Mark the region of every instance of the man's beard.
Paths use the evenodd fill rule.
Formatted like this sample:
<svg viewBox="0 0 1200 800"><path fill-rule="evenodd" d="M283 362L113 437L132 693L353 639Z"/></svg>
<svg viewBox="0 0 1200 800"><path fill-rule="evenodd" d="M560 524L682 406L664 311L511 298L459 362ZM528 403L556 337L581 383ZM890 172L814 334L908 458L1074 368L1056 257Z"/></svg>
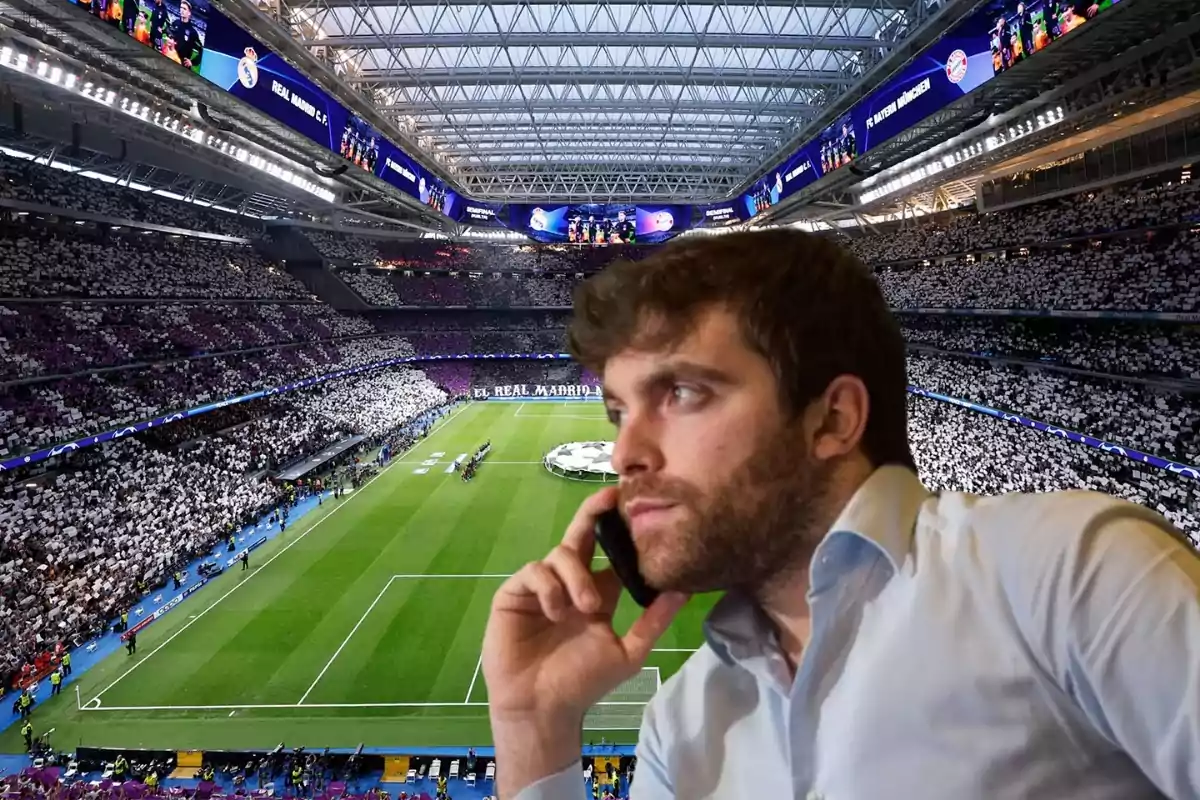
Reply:
<svg viewBox="0 0 1200 800"><path fill-rule="evenodd" d="M622 504L639 496L676 502L687 510L685 519L663 530L651 532L639 545L639 567L648 584L660 590L693 593L734 590L758 597L791 574L806 569L817 544L824 535L832 464L813 462L800 442L802 438L790 428L764 436L752 454L713 495L705 497L695 486L677 479L634 478L621 487Z"/></svg>

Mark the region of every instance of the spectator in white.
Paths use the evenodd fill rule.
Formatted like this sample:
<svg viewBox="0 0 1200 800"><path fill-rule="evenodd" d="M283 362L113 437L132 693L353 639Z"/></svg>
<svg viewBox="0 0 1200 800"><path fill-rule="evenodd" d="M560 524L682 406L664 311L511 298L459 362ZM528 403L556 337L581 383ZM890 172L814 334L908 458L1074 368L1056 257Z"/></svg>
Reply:
<svg viewBox="0 0 1200 800"><path fill-rule="evenodd" d="M1119 798L1193 798L1200 783L1200 563L1161 515L1105 495L1084 492L983 498L965 494L932 495L918 480L907 438L904 342L867 268L830 243L796 231L776 230L675 243L635 268L610 267L579 296L570 340L577 358L604 377L608 412L618 428L613 460L621 483L584 501L559 547L504 582L494 599L482 653L502 797L518 799L581 797L577 768L583 717L592 704L637 672L690 593L725 591L705 624L706 643L648 704L643 721L632 798L729 797ZM622 638L611 628L620 588L611 570L591 573L594 516L615 506L629 522L644 578L662 593Z"/></svg>

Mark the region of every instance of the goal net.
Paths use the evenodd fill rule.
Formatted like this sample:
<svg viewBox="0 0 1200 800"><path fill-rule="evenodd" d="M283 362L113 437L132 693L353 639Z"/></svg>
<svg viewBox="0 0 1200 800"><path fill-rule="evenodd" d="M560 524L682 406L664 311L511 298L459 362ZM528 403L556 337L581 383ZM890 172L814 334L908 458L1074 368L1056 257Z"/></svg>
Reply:
<svg viewBox="0 0 1200 800"><path fill-rule="evenodd" d="M658 690L661 685L660 669L656 667L647 667L617 687L592 708L585 718L584 730L635 730L640 728L644 707Z"/></svg>

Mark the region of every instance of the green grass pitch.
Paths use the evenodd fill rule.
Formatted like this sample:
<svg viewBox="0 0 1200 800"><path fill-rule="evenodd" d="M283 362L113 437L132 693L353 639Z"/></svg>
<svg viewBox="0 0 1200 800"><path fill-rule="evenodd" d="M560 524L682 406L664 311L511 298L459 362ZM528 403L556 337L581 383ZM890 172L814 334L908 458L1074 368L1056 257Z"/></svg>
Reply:
<svg viewBox="0 0 1200 800"><path fill-rule="evenodd" d="M265 749L282 742L310 747L484 745L491 743L486 714L487 691L479 671L481 640L492 594L502 578L553 547L583 498L598 487L553 476L541 464L541 455L560 443L611 438L612 430L599 403L479 403L462 406L413 450L401 456L368 486L338 502L328 502L254 554L249 572L235 568L138 636L138 654L116 653L77 681L84 708L78 709L74 684L36 709L33 720L38 732L53 727L56 747L109 746L174 749ZM700 623L712 601L701 597L685 608L647 665L667 678L702 641ZM599 727L631 727L585 733L585 740L634 741L640 706L603 708L592 720ZM494 447L473 481L465 484L445 467L490 439ZM23 751L16 725L0 736L3 751ZM626 595L618 612L618 629L629 626L637 609Z"/></svg>

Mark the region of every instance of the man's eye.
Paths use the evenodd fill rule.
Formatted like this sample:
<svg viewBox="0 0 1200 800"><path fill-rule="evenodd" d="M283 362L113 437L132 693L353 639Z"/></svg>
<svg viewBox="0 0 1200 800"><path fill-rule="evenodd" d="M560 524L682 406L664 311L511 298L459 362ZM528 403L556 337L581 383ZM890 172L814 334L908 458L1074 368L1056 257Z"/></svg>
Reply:
<svg viewBox="0 0 1200 800"><path fill-rule="evenodd" d="M675 385L671 391L671 398L673 402L680 403L686 405L693 405L699 402L702 398L702 393L694 387L679 385Z"/></svg>
<svg viewBox="0 0 1200 800"><path fill-rule="evenodd" d="M622 413L620 409L611 407L607 407L606 411L608 420L615 425L619 425L620 423Z"/></svg>

